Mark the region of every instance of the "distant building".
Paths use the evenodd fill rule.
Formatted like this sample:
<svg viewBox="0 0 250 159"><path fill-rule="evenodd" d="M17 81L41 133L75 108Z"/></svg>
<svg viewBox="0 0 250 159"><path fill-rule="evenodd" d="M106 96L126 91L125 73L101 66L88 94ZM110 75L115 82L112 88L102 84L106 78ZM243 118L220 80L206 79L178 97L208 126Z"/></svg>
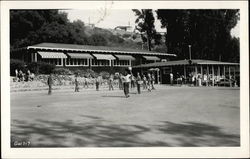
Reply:
<svg viewBox="0 0 250 159"><path fill-rule="evenodd" d="M132 31L132 27L130 26L118 26L113 29L115 30L121 30L128 31Z"/></svg>
<svg viewBox="0 0 250 159"><path fill-rule="evenodd" d="M168 61L164 61L133 66L133 70L137 72L141 72L142 73L155 70L157 79L156 83L157 82L159 82L165 84L170 84L170 73L174 74L175 79L181 76L185 77L183 78L187 80L188 80L190 74L194 75L195 76L199 75L202 77L205 75L210 76L214 79L215 77L219 78L228 79L232 78L235 79L239 78L240 74L239 63L224 62L218 61L207 60L197 59L192 59L191 61L189 60Z"/></svg>
<svg viewBox="0 0 250 159"><path fill-rule="evenodd" d="M34 45L25 47L14 50L11 51L10 57L14 59L19 59L24 61L28 63L31 62L44 62L56 65L56 67L79 68L90 68L97 71L108 70L116 70L118 71L122 68L128 68L126 67L161 61L161 59L168 59L173 58L177 55L173 54L152 52L144 50L140 50L125 48L119 48L104 46L77 45L73 44L49 43L41 43Z"/></svg>

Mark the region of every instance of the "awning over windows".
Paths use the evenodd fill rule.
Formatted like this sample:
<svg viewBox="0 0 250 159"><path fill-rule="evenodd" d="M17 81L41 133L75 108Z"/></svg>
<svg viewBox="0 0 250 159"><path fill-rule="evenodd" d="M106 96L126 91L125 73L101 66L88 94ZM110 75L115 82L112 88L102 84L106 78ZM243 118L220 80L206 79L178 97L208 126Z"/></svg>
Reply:
<svg viewBox="0 0 250 159"><path fill-rule="evenodd" d="M133 56L129 55L114 55L120 60L135 60L135 58Z"/></svg>
<svg viewBox="0 0 250 159"><path fill-rule="evenodd" d="M93 59L93 56L89 55L91 54L83 53L67 53L71 58L78 59Z"/></svg>
<svg viewBox="0 0 250 159"><path fill-rule="evenodd" d="M114 60L117 59L113 56L109 54L93 54L93 56L94 56L99 60Z"/></svg>
<svg viewBox="0 0 250 159"><path fill-rule="evenodd" d="M40 54L42 58L54 59L63 58L67 58L67 57L64 53L60 52L38 52L38 54Z"/></svg>
<svg viewBox="0 0 250 159"><path fill-rule="evenodd" d="M143 56L143 58L145 58L147 60L155 61L159 61L161 59L156 56Z"/></svg>

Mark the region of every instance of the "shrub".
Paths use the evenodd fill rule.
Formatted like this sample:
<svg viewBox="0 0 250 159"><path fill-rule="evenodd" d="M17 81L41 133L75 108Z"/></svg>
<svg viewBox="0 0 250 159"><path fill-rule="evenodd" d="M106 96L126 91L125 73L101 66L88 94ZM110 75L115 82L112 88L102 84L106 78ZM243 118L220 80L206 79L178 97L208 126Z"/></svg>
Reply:
<svg viewBox="0 0 250 159"><path fill-rule="evenodd" d="M39 74L39 66L37 62L32 62L28 64L27 67L30 71L36 74Z"/></svg>
<svg viewBox="0 0 250 159"><path fill-rule="evenodd" d="M39 68L39 73L44 74L48 74L52 73L55 68L55 65L42 62L38 62Z"/></svg>
<svg viewBox="0 0 250 159"><path fill-rule="evenodd" d="M72 75L73 74L72 71L68 70L70 69L64 68L55 68L53 72L56 74L61 75Z"/></svg>
<svg viewBox="0 0 250 159"><path fill-rule="evenodd" d="M21 70L24 72L25 70L25 63L23 61L15 59L10 59L10 75L14 76L15 75L15 71L17 68L18 71Z"/></svg>
<svg viewBox="0 0 250 159"><path fill-rule="evenodd" d="M101 74L99 75L101 75L103 79L108 79L110 75L108 72L103 71L99 73Z"/></svg>
<svg viewBox="0 0 250 159"><path fill-rule="evenodd" d="M48 74L52 73L55 68L55 65L46 63L44 62L31 62L33 63L29 63L27 67L30 71L35 73L38 74Z"/></svg>

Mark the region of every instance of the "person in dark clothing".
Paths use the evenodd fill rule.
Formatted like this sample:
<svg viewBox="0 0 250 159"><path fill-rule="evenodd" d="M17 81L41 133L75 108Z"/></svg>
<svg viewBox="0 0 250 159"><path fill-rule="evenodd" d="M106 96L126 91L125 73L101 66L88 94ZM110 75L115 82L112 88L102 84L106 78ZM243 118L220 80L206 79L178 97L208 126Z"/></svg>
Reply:
<svg viewBox="0 0 250 159"><path fill-rule="evenodd" d="M155 80L155 77L153 72L151 78L152 78L151 82L152 90L155 90L154 84Z"/></svg>
<svg viewBox="0 0 250 159"><path fill-rule="evenodd" d="M122 78L122 74L120 72L119 74L119 80L118 78L119 82L118 80L119 84L119 89L122 90L123 90Z"/></svg>
<svg viewBox="0 0 250 159"><path fill-rule="evenodd" d="M141 90L140 89L141 85L143 82L141 78L140 74L138 71L136 80L137 86L137 90L138 94L141 94Z"/></svg>
<svg viewBox="0 0 250 159"><path fill-rule="evenodd" d="M108 81L109 87L109 91L112 90L114 90L113 85L114 78L112 74L111 74Z"/></svg>
<svg viewBox="0 0 250 159"><path fill-rule="evenodd" d="M96 91L99 91L100 80L100 76L99 76L95 79L96 81L95 80L96 85Z"/></svg>
<svg viewBox="0 0 250 159"><path fill-rule="evenodd" d="M75 92L79 92L79 86L78 75L75 75Z"/></svg>
<svg viewBox="0 0 250 159"><path fill-rule="evenodd" d="M51 73L48 78L47 83L49 87L48 94L51 95L52 91L52 86L53 82L52 75Z"/></svg>
<svg viewBox="0 0 250 159"><path fill-rule="evenodd" d="M152 88L152 84L151 86L152 82L151 84L152 80L151 75L152 74L148 73L147 84L148 86L147 87L149 92L151 92Z"/></svg>

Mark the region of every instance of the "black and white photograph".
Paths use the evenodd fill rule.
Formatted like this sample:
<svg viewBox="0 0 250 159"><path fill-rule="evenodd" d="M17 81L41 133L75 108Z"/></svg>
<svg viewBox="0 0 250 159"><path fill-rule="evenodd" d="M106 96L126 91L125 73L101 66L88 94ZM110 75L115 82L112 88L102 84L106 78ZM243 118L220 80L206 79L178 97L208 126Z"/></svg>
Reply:
<svg viewBox="0 0 250 159"><path fill-rule="evenodd" d="M33 152L48 151L53 154L45 153L43 157L59 156L63 158L72 157L57 152L69 151L73 154L74 147L92 154L88 155L82 153L79 157L118 157L116 151L126 153L125 157L134 157L138 156L155 157L180 156L180 152L188 156L201 157L204 149L212 157L249 157L249 71L248 18L246 1L210 2L178 2L149 1L143 2L121 1L71 2L56 2L52 5L48 2L40 3L24 1L23 4L15 2L2 2L1 21L1 44L3 48L1 52L1 87L2 105L2 127L4 147L6 158L17 158L23 156L30 158L36 156ZM172 147L175 151L169 152ZM132 151L140 153L135 155ZM94 148L93 153L90 148Z"/></svg>

